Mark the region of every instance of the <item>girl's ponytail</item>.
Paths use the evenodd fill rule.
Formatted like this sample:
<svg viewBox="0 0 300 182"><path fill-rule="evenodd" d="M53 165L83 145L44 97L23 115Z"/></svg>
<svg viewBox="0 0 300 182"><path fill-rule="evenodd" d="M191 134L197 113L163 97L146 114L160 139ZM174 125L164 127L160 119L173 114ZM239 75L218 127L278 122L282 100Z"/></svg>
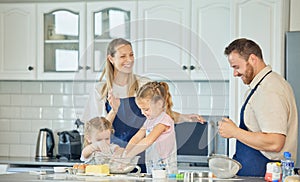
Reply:
<svg viewBox="0 0 300 182"><path fill-rule="evenodd" d="M165 102L166 112L174 121L174 117L172 109L173 105L172 99L171 95L169 91L169 87L167 83L165 82L162 82L158 83L162 86L163 86L165 93Z"/></svg>

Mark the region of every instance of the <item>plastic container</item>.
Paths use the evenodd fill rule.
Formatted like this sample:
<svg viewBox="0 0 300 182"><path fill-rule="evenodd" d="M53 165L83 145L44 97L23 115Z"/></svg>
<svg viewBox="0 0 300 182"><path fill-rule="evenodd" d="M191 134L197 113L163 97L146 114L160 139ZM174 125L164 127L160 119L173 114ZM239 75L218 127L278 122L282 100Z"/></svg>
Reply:
<svg viewBox="0 0 300 182"><path fill-rule="evenodd" d="M292 176L294 173L294 162L291 158L291 153L289 152L284 152L284 158L285 159L281 160L282 174L282 181L284 181L287 176Z"/></svg>
<svg viewBox="0 0 300 182"><path fill-rule="evenodd" d="M282 176L281 168L281 164L278 162L271 162L267 163L266 169L265 180L268 182L277 182L275 181L281 182Z"/></svg>

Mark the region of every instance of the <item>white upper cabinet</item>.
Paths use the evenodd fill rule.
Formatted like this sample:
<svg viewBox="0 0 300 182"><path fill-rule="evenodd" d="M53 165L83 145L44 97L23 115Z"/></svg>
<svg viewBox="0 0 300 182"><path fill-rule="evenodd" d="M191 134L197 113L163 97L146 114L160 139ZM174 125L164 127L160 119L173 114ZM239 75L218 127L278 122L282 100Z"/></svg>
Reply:
<svg viewBox="0 0 300 182"><path fill-rule="evenodd" d="M268 0L264 1L258 0L231 0L232 18L232 33L233 38L240 37L246 37L252 39L258 43L261 47L263 52L264 59L266 63L271 65L273 69L280 74L284 75L284 33L288 30L289 16L289 0Z"/></svg>
<svg viewBox="0 0 300 182"><path fill-rule="evenodd" d="M86 66L85 68L86 58L84 54L85 48L85 3L42 3L38 5L38 79L65 80L80 80L85 78Z"/></svg>
<svg viewBox="0 0 300 182"><path fill-rule="evenodd" d="M133 41L138 44L138 51L136 55L136 64L138 67L138 73L155 79L170 80L185 80L190 79L190 34L190 24L191 18L190 5L189 1L172 0L152 1L142 1L138 1L138 18L139 16L138 26L139 30L138 39Z"/></svg>
<svg viewBox="0 0 300 182"><path fill-rule="evenodd" d="M259 44L262 49L264 61L271 66L277 73L284 75L284 37L285 33L288 29L289 15L289 0L267 0L263 1L259 0L230 0L232 15L231 19L232 35L232 40L243 37L254 40L255 42ZM229 93L230 103L229 112L232 119L239 122L239 111L244 101L244 95L247 88L240 79L234 78L231 74L230 79L230 89Z"/></svg>
<svg viewBox="0 0 300 182"><path fill-rule="evenodd" d="M229 0L192 0L192 9L191 40L192 44L191 55L191 65L199 65L200 70L191 71L191 78L195 80L199 79L212 80L228 80L229 70L229 65L226 58L223 53L225 47L230 40L230 7Z"/></svg>
<svg viewBox="0 0 300 182"><path fill-rule="evenodd" d="M136 40L136 33L137 29L135 21L136 17L136 2L129 1L119 2L105 2L87 2L87 50L86 48L87 61L86 65L89 69L87 71L87 79L94 80L98 80L100 75L103 70L105 64L106 58L106 52L109 42L116 38L122 38L126 39L130 41Z"/></svg>
<svg viewBox="0 0 300 182"><path fill-rule="evenodd" d="M201 0L181 1L172 1L164 0L162 1L138 1L138 15L140 19L139 26L139 37L138 42L139 48L137 60L137 64L139 67L138 71L142 74L158 79L179 80L228 80L228 73L229 67L227 63L226 58L223 54L224 46L229 42L230 36L230 7L229 0L215 0L205 1Z"/></svg>
<svg viewBox="0 0 300 182"><path fill-rule="evenodd" d="M32 4L1 4L0 7L0 80L21 79L36 79L36 13L36 6Z"/></svg>

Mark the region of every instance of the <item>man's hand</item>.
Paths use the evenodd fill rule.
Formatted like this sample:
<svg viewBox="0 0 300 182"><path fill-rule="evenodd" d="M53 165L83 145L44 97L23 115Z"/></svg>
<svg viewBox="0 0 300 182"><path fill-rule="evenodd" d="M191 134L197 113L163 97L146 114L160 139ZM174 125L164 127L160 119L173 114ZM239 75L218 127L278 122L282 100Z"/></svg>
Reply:
<svg viewBox="0 0 300 182"><path fill-rule="evenodd" d="M218 127L219 133L222 137L227 138L236 138L235 133L236 135L236 133L239 129L239 128L231 119L227 118L222 118L222 120L220 121L218 121Z"/></svg>

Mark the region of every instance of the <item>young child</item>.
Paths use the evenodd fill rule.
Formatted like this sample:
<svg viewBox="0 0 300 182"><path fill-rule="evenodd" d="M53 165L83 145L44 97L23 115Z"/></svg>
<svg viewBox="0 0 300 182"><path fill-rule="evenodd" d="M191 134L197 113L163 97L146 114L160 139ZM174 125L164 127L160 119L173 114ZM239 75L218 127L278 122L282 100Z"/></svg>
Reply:
<svg viewBox="0 0 300 182"><path fill-rule="evenodd" d="M141 110L143 115L145 115L147 119L142 127L132 138L129 142L124 151L123 156L132 157L146 150L146 163L147 173L152 173L152 169L166 169L169 174L173 173L177 173L177 150L174 126L174 120L171 114L171 108L173 104L167 83L163 82L149 82L140 88L137 94L136 98L136 102L138 106Z"/></svg>
<svg viewBox="0 0 300 182"><path fill-rule="evenodd" d="M121 155L121 154L124 150L124 149L115 144L111 144L110 141L111 134L113 133L112 124L106 118L102 117L96 117L85 123L84 147L82 151L81 157L81 161L84 161L88 163L102 163L98 160L103 156L109 157L113 155ZM95 160L95 156L97 156L100 158L96 159Z"/></svg>

